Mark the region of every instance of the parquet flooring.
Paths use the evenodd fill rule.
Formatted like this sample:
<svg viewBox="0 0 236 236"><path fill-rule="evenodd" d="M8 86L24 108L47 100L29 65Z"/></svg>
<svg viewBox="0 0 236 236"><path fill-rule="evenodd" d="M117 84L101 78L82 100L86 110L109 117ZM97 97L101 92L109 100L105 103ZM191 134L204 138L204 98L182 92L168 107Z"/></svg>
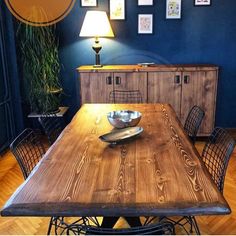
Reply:
<svg viewBox="0 0 236 236"><path fill-rule="evenodd" d="M202 234L221 234L223 235L236 234L236 149L230 161L226 176L224 193L225 197L232 209L232 214L227 216L206 216L196 217L199 226ZM30 235L39 235L46 234L49 221L49 218L35 217L0 217L0 234L3 235ZM8 152L0 158L0 207L2 207L16 189L24 180L19 167L15 159L11 153ZM118 221L116 227L124 227L128 224L122 219ZM196 146L199 151L203 148L204 142L197 142Z"/></svg>

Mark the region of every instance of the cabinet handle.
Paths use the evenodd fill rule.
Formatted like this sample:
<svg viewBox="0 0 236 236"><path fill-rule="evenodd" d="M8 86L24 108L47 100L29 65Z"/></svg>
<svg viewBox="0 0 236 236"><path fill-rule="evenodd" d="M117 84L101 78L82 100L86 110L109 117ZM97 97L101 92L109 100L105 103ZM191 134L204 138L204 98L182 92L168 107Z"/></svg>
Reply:
<svg viewBox="0 0 236 236"><path fill-rule="evenodd" d="M116 86L117 85L121 84L121 77L120 76L116 76L115 78L116 82Z"/></svg>
<svg viewBox="0 0 236 236"><path fill-rule="evenodd" d="M176 75L174 79L174 83L179 84L180 82L180 75Z"/></svg>
<svg viewBox="0 0 236 236"><path fill-rule="evenodd" d="M187 84L188 84L190 80L190 76L189 75L185 75L184 78L184 83Z"/></svg>
<svg viewBox="0 0 236 236"><path fill-rule="evenodd" d="M106 78L106 84L111 85L112 83L112 78L113 77L109 76L107 77Z"/></svg>

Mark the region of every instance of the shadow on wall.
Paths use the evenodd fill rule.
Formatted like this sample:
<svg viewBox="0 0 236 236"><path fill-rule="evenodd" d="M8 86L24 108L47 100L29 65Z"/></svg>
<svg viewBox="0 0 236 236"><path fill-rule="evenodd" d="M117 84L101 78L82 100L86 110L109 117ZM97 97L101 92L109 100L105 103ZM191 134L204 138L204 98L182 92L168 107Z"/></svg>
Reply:
<svg viewBox="0 0 236 236"><path fill-rule="evenodd" d="M111 39L101 38L100 42L102 46L102 50L100 51L101 61L102 65L123 64L134 64L148 62L153 62L157 64L161 64L170 65L170 61L166 59L154 52L150 52L150 50L142 50L134 49L124 44ZM61 57L68 61L71 56L72 55L66 52L73 52L78 55L80 55L80 59L83 58L83 65L90 65L94 64L95 60L95 54L91 47L94 43L94 39L90 38L91 39L85 39L78 41L80 42L75 43L69 47L65 47L62 51L67 58ZM78 59L76 66L80 66ZM79 58L75 56L74 58Z"/></svg>
<svg viewBox="0 0 236 236"><path fill-rule="evenodd" d="M71 44L60 49L60 56L63 67L61 74L62 81L65 88L64 90L66 94L63 97L63 105L70 107L69 112L68 111L70 119L80 107L80 91L78 78L78 74L76 68L82 65L93 65L95 62L95 54L92 48L94 42L94 38L86 38L88 39L83 39L78 42ZM158 64L171 65L170 61L166 59L154 52L151 52L147 50L142 50L134 49L130 47L123 43L110 39L105 38L101 38L100 42L103 47L101 51L101 64L105 65L120 64L134 64L148 62L152 62Z"/></svg>
<svg viewBox="0 0 236 236"><path fill-rule="evenodd" d="M157 54L149 51L141 50L129 50L129 53L117 53L116 52L115 57L109 56L111 57L106 57L105 61L104 59L104 64L130 64L147 63L151 63L168 65L172 64L169 61Z"/></svg>

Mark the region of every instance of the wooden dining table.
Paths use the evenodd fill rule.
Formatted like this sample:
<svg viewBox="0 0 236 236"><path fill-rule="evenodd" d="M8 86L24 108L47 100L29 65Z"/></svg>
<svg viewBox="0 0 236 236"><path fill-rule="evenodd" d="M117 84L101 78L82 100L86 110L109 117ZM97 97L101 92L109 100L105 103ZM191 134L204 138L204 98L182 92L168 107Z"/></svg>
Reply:
<svg viewBox="0 0 236 236"><path fill-rule="evenodd" d="M50 148L27 179L17 190L1 210L1 216L159 216L228 214L232 211L223 196L216 187L203 163L199 154L184 131L180 122L171 106L167 104L85 104L80 109L69 124ZM116 110L134 110L143 113L138 126L143 128L143 132L135 138L113 145L100 141L99 136L114 130L107 119L107 113Z"/></svg>

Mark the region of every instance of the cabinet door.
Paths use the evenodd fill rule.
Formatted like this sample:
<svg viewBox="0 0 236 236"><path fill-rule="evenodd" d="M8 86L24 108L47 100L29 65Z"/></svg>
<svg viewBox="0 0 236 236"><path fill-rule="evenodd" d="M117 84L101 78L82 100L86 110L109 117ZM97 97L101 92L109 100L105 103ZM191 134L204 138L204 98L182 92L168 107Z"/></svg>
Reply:
<svg viewBox="0 0 236 236"><path fill-rule="evenodd" d="M114 73L114 89L119 90L139 90L142 96L142 100L144 104L145 103L147 102L147 73L145 72L127 72L123 73Z"/></svg>
<svg viewBox="0 0 236 236"><path fill-rule="evenodd" d="M169 103L174 108L179 118L180 116L180 111L181 89L181 72L148 72L148 102L151 103Z"/></svg>
<svg viewBox="0 0 236 236"><path fill-rule="evenodd" d="M109 95L110 93L113 89L113 80L112 73L106 73L100 72L98 73L92 72L88 73L80 73L81 102L82 104L87 103L109 103Z"/></svg>
<svg viewBox="0 0 236 236"><path fill-rule="evenodd" d="M198 135L204 136L209 135L214 127L215 115L216 96L217 84L217 70L213 71L205 71L185 72L183 73L182 86L182 90L181 113L181 119L182 123L184 123L189 111L193 107L191 106L197 105L201 107L205 112L205 116L200 128Z"/></svg>

